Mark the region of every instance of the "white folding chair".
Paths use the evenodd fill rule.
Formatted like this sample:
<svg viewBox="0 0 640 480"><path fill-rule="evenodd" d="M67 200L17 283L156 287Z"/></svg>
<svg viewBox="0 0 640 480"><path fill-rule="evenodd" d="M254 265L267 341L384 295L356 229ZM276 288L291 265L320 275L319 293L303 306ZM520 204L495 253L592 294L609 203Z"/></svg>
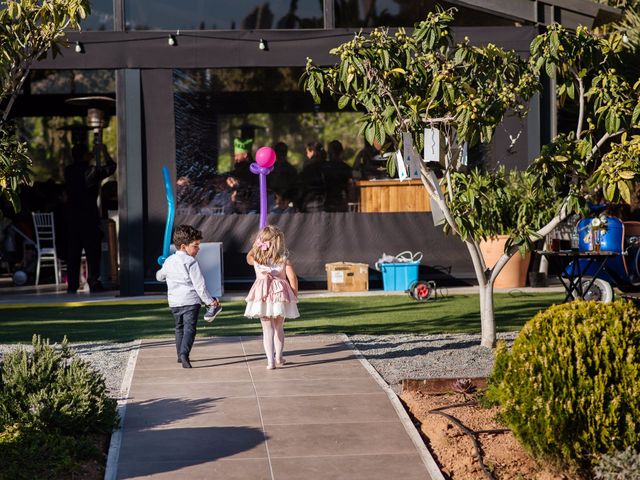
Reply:
<svg viewBox="0 0 640 480"><path fill-rule="evenodd" d="M36 273L35 285L39 285L39 277L41 268L47 266L53 266L55 274L55 281L57 286L60 283L61 271L60 261L57 256L55 234L54 217L54 213L37 213L32 213L36 235L36 248L38 253L38 257Z"/></svg>

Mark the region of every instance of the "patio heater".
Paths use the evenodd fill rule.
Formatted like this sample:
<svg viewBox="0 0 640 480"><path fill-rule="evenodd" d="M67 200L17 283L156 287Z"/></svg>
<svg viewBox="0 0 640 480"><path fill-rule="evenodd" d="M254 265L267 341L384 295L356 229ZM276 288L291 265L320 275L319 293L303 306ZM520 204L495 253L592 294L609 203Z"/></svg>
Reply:
<svg viewBox="0 0 640 480"><path fill-rule="evenodd" d="M101 96L84 97L74 98L66 100L66 103L75 106L87 108L87 125L88 129L92 130L94 134L93 139L95 160L98 167L101 162L100 155L100 148L96 148L102 144L102 134L108 120L108 111L111 111L115 105L115 100L109 97Z"/></svg>

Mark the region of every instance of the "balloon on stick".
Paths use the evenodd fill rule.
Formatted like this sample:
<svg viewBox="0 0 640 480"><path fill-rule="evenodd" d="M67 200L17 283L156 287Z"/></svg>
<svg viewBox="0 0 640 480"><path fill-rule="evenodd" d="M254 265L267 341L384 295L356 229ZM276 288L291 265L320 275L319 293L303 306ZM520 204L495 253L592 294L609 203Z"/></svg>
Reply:
<svg viewBox="0 0 640 480"><path fill-rule="evenodd" d="M261 229L267 224L267 198L266 177L273 169L273 164L275 163L276 157L275 151L269 147L260 147L255 154L256 161L250 165L250 171L255 174L259 175L260 201L260 227Z"/></svg>
<svg viewBox="0 0 640 480"><path fill-rule="evenodd" d="M167 166L163 166L162 170L166 192L166 195L168 207L167 216L165 227L163 248L163 252L161 256L159 256L157 260L159 265L162 265L170 253L171 233L172 231L175 213L175 200L171 184L170 174Z"/></svg>

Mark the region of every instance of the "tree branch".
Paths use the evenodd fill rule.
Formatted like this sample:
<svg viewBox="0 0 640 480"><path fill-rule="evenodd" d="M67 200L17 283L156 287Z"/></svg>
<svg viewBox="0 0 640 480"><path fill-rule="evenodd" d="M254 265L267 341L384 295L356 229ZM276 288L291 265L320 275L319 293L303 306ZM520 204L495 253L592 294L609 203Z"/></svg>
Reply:
<svg viewBox="0 0 640 480"><path fill-rule="evenodd" d="M583 130L584 117L585 107L585 92L583 79L579 75L575 70L575 68L572 68L574 75L578 82L579 92L579 114L578 121L576 129L576 140L580 140L582 130Z"/></svg>
<svg viewBox="0 0 640 480"><path fill-rule="evenodd" d="M420 172L421 176L421 180L427 191L431 197L437 204L440 208L445 218L453 233L459 237L461 237L460 233L457 228L447 204L438 184L433 184L430 178L429 171L422 160L423 159L419 159Z"/></svg>
<svg viewBox="0 0 640 480"><path fill-rule="evenodd" d="M589 154L585 160L586 161L590 161L593 156L602 146L606 141L619 135L620 135L626 131L625 129L622 129L612 134L606 133L603 136L596 144L592 149L591 153Z"/></svg>
<svg viewBox="0 0 640 480"><path fill-rule="evenodd" d="M24 73L21 78L17 84L16 87L12 93L10 98L3 112L2 117L0 120L0 125L3 125L6 121L8 117L10 111L12 107L20 92L20 90L25 81L28 76L30 69L26 67Z"/></svg>
<svg viewBox="0 0 640 480"><path fill-rule="evenodd" d="M487 269L485 261L483 256L480 250L478 242L474 240L464 240L465 245L467 248L471 257L477 279L479 283L479 287L485 287L487 280L485 273Z"/></svg>
<svg viewBox="0 0 640 480"><path fill-rule="evenodd" d="M534 235L530 236L530 241L535 241L547 235L569 216L569 212L567 211L568 203L568 199L565 199L562 204L560 208L559 213L546 225L537 231L535 237Z"/></svg>
<svg viewBox="0 0 640 480"><path fill-rule="evenodd" d="M422 120L429 123L447 123L451 122L455 120L455 117L451 116L446 116L448 117L436 117L438 118L423 117Z"/></svg>

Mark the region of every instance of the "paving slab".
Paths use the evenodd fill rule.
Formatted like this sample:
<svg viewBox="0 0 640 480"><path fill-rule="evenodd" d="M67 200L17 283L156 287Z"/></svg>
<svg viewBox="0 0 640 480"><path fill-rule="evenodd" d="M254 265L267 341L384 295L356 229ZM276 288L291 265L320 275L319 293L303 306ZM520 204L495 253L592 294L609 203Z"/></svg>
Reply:
<svg viewBox="0 0 640 480"><path fill-rule="evenodd" d="M118 446L108 464L106 479L131 479L148 478L169 479L316 480L437 479L442 477L433 473L432 460L411 423L399 407L399 403L343 335L310 335L287 338L285 349L286 365L275 370L267 370L260 337L215 337L196 341L191 357L194 368L185 370L177 363L174 342L162 340L142 341L133 372L122 425L118 433Z"/></svg>

